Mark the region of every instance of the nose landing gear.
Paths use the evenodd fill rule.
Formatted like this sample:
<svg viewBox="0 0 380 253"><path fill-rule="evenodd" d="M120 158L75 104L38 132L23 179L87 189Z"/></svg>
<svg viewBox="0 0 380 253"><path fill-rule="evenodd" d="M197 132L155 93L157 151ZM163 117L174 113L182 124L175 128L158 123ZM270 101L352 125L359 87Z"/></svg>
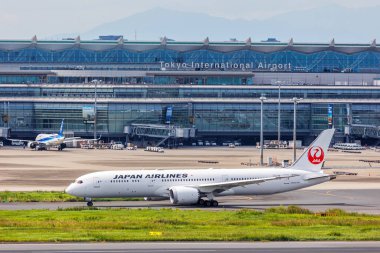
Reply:
<svg viewBox="0 0 380 253"><path fill-rule="evenodd" d="M94 206L93 205L92 199L87 197L85 197L84 200L85 201L87 202L87 206L90 207Z"/></svg>

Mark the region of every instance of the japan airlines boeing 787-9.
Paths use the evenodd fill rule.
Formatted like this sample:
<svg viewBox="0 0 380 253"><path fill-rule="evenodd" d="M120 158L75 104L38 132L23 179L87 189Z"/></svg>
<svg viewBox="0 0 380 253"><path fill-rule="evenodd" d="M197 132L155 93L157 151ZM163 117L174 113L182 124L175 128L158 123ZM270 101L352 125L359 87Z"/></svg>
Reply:
<svg viewBox="0 0 380 253"><path fill-rule="evenodd" d="M286 192L308 187L332 180L335 176L326 174L321 170L327 154L328 148L334 134L334 128L323 131L316 139L291 166L286 168L232 169L192 169L170 170L132 170L96 172L81 176L68 186L65 192L72 195L84 198L88 206L93 206L92 198L135 197L168 198L172 204L181 205L190 205L219 206L214 197L233 195L265 195Z"/></svg>

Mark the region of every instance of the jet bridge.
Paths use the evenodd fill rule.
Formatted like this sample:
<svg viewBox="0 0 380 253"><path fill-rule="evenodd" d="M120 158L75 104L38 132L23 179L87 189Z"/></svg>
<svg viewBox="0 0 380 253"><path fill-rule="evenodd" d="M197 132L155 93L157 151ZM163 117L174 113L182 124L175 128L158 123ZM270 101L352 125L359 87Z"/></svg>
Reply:
<svg viewBox="0 0 380 253"><path fill-rule="evenodd" d="M358 136L371 138L380 139L380 126L370 125L353 124L349 126L348 125L350 135L354 135Z"/></svg>
<svg viewBox="0 0 380 253"><path fill-rule="evenodd" d="M185 139L194 138L196 135L196 128L185 128L174 125L149 124L148 124L132 124L129 126L124 126L124 133L129 135L131 137L137 136L140 137L144 137L160 139L155 146L159 146L168 140L172 139L176 141L180 139Z"/></svg>

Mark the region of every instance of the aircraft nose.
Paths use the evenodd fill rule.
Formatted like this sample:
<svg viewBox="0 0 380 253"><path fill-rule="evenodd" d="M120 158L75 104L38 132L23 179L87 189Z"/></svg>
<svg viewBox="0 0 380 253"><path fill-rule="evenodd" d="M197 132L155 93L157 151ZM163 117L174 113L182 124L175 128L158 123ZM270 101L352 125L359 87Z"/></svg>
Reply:
<svg viewBox="0 0 380 253"><path fill-rule="evenodd" d="M63 191L66 193L72 195L73 193L73 187L74 189L73 184L71 184Z"/></svg>

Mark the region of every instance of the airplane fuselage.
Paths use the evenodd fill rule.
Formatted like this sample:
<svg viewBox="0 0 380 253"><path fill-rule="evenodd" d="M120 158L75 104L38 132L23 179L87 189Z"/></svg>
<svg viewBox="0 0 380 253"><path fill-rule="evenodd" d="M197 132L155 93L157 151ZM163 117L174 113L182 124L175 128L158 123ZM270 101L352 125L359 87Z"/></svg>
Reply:
<svg viewBox="0 0 380 253"><path fill-rule="evenodd" d="M174 170L139 170L117 171L108 171L91 173L80 177L66 189L67 193L80 197L88 198L109 197L169 197L169 188L181 186L198 188L204 185L214 184L226 182L257 179L282 176L285 178L260 183L234 187L224 191L214 193L214 196L241 195L264 195L285 192L299 189L322 183L330 180L330 177L323 177L310 180L305 179L309 176L317 173L290 169L268 168L262 169L208 169Z"/></svg>
<svg viewBox="0 0 380 253"><path fill-rule="evenodd" d="M62 136L58 134L40 134L36 137L35 142L40 143L42 143L46 145L47 146L55 146L59 145L63 143L65 138Z"/></svg>

